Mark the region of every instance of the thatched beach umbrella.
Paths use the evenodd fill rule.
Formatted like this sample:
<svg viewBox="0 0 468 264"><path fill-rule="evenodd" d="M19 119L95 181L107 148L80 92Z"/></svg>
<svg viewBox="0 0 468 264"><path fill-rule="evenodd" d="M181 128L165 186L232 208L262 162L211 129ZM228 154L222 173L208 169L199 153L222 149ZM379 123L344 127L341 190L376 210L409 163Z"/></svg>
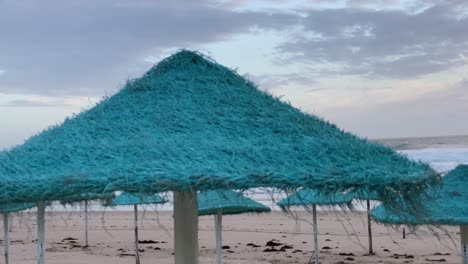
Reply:
<svg viewBox="0 0 468 264"><path fill-rule="evenodd" d="M45 264L45 210L46 206L51 204L53 201L57 201L57 199L51 199L46 202L43 200L38 201L36 205L37 207L37 219L38 231L37 229L38 237L37 241L38 253L38 264ZM115 195L112 193L75 193L77 194L67 196L58 201L63 204L79 202L80 201L85 201L85 246L88 247L88 218L87 201L97 199L105 200L111 198Z"/></svg>
<svg viewBox="0 0 468 264"><path fill-rule="evenodd" d="M26 210L32 208L36 206L34 203L18 203L14 204L1 204L0 207L0 213L3 214L4 236L4 242L3 240L4 248L4 254L5 264L9 264L9 245L10 241L9 234L9 219L10 213L15 212Z"/></svg>
<svg viewBox="0 0 468 264"><path fill-rule="evenodd" d="M424 197L421 202L422 208L419 213L412 210L400 211L396 212L390 208L381 205L372 210L372 217L377 221L383 223L403 225L441 225L460 226L461 246L462 264L468 264L468 172L468 165L460 165L443 177L440 189L429 189L427 192L427 197ZM404 205L398 208L404 208Z"/></svg>
<svg viewBox="0 0 468 264"><path fill-rule="evenodd" d="M113 206L124 205L133 205L134 211L134 226L135 244L135 248L136 264L140 263L139 253L138 234L138 204L163 204L167 202L167 200L162 198L158 195L145 195L126 193L122 193L112 200L110 204L103 204Z"/></svg>
<svg viewBox="0 0 468 264"><path fill-rule="evenodd" d="M60 202L62 205L79 203L84 201L85 224L85 247L89 247L88 230L89 230L88 225L88 205L89 201L94 200L100 200L105 202L108 201L110 202L115 196L114 193L84 193L84 194L73 196L67 197L66 199L62 199Z"/></svg>
<svg viewBox="0 0 468 264"><path fill-rule="evenodd" d="M372 222L371 216L371 212L370 201L379 201L378 193L374 192L370 192L364 191L363 192L359 192L354 194L354 199L364 201L366 201L367 214L368 232L368 240L369 244L368 251L370 255L374 254L373 249L372 235L372 231L371 220Z"/></svg>
<svg viewBox="0 0 468 264"><path fill-rule="evenodd" d="M318 254L318 231L316 211L316 206L324 206L343 205L347 205L349 208L353 199L353 196L349 194L335 193L324 194L315 190L309 189L301 189L301 190L292 195L291 195L277 203L283 210L289 210L289 207L296 206L301 206L307 208L312 207L313 220L314 240L314 251L315 263L318 264L319 263Z"/></svg>
<svg viewBox="0 0 468 264"><path fill-rule="evenodd" d="M198 212L200 216L209 215L214 215L215 222L216 244L216 263L221 264L222 244L222 215L230 215L246 213L257 213L270 212L271 208L262 204L231 190L212 190L214 191L200 192L198 198Z"/></svg>
<svg viewBox="0 0 468 264"><path fill-rule="evenodd" d="M0 203L59 200L71 195L88 192L96 193L118 191L146 193L174 192L175 263L198 264L197 205L197 192L216 189L244 189L260 187L270 187L289 190L304 187L330 191L361 190L378 191L387 203L400 196L415 202L418 198L418 191L438 181L438 175L426 164L411 161L391 149L356 137L319 118L301 111L263 91L235 72L196 52L181 51L160 62L140 78L128 82L122 90L86 111L67 119L60 125L52 127L32 137L23 144L0 153Z"/></svg>

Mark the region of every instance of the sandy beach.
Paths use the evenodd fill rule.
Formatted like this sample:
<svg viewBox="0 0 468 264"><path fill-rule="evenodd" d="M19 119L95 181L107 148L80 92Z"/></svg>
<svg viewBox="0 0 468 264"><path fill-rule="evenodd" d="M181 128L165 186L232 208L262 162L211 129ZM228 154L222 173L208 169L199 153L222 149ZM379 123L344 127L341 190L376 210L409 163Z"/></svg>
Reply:
<svg viewBox="0 0 468 264"><path fill-rule="evenodd" d="M321 263L459 263L459 229L451 226L447 229L449 236L439 230L439 237L435 236L425 228L418 229L415 233L407 231L406 239L402 239L402 231L374 223L373 227L375 256L367 255L367 235L366 216L364 212L349 212L344 215L340 212L320 212L318 217L320 258ZM89 248L84 248L84 213L77 212L48 212L46 219L46 263L59 264L111 263L115 264L134 263L133 237L133 212L117 211L95 212L90 213ZM294 263L308 263L312 256L313 245L312 226L304 221L298 221L278 211L268 214L227 216L223 217L224 263L273 263L277 264ZM140 213L140 249L141 263L173 263L173 239L172 211L157 212L149 209ZM11 263L36 263L36 225L34 212L27 212L14 217L11 238ZM200 263L215 263L214 221L212 217L200 217L199 226ZM299 218L311 219L311 215L300 211ZM265 245L270 241L282 244L274 247Z"/></svg>

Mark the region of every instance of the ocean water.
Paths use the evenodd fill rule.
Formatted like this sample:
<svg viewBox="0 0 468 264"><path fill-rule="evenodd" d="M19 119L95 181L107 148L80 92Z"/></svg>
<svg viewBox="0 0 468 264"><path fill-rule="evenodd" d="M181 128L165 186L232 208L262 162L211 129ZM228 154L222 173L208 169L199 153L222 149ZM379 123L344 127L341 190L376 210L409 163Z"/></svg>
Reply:
<svg viewBox="0 0 468 264"><path fill-rule="evenodd" d="M452 147L448 148L428 148L413 150L404 150L398 151L405 155L410 159L422 161L429 164L432 168L441 173L445 173L453 169L460 164L468 164L468 148L455 148Z"/></svg>

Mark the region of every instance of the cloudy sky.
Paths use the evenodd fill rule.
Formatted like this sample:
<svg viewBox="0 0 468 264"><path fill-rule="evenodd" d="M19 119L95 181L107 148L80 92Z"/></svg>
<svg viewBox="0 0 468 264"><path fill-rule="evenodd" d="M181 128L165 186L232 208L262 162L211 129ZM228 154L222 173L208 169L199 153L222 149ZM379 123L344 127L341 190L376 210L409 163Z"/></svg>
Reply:
<svg viewBox="0 0 468 264"><path fill-rule="evenodd" d="M128 79L138 77L161 59L182 48L200 50L258 83L261 88L279 96L305 111L321 116L358 135L370 138L451 135L468 134L468 0L362 0L256 1L252 0L196 1L79 0L73 1L51 0L0 0L0 149L15 145L50 125L60 123L63 119L91 106L105 96L114 94Z"/></svg>

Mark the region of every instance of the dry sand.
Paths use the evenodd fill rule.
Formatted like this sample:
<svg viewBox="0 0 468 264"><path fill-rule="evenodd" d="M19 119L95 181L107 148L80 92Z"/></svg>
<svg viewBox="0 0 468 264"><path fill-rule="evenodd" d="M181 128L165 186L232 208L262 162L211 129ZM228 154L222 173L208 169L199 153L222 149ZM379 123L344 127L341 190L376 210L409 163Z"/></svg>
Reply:
<svg viewBox="0 0 468 264"><path fill-rule="evenodd" d="M367 256L366 213L348 213L339 220L336 212L319 213L319 243L321 263L459 263L460 257L458 252L459 242L458 228L448 227L450 236L442 235L438 238L424 228L408 235L403 240L401 230L395 230L382 225L374 224L374 248L377 255ZM133 250L133 212L107 211L90 213L89 248L83 248L84 238L84 220L82 212L48 213L46 221L46 263L55 264L67 263L72 264L99 263L107 264L134 263ZM223 263L247 263L251 264L270 263L307 263L311 259L313 247L312 225L303 221L299 223L278 211L269 214L228 216L224 217L223 244L230 248L223 250ZM141 263L173 263L172 212L158 212L148 210L139 214L143 219L140 223L140 240L152 240L145 244L140 244ZM36 232L35 213L23 213L21 218L16 215L11 236L11 263L23 264L36 262ZM200 263L215 263L214 221L212 217L200 217L199 225L200 251ZM284 245L290 246L283 251L263 252L271 248L265 244L273 239L283 245L274 247L278 251ZM312 218L305 212L301 212L299 217Z"/></svg>

